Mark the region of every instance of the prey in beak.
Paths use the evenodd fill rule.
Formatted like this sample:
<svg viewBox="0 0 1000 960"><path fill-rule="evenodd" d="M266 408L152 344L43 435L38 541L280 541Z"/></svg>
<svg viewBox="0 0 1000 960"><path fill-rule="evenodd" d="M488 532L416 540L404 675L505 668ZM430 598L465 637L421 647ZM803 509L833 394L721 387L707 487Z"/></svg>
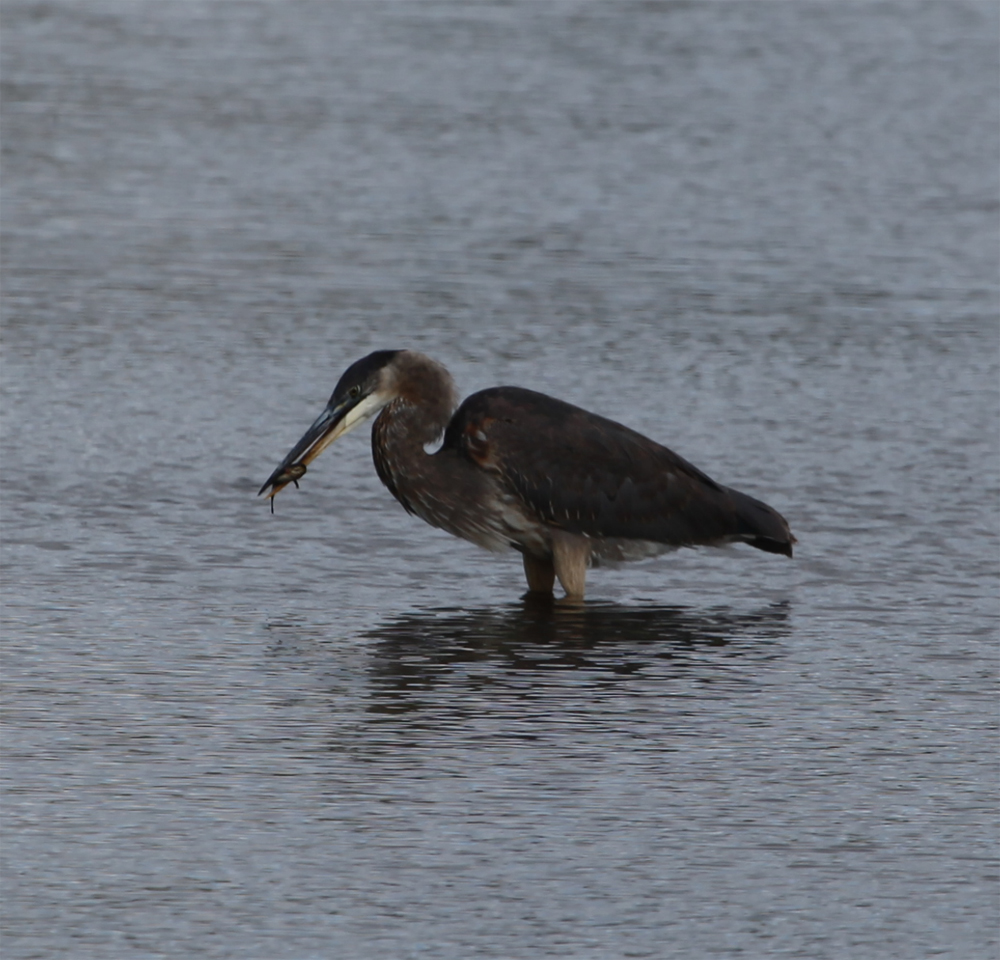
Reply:
<svg viewBox="0 0 1000 960"><path fill-rule="evenodd" d="M274 496L292 482L298 488L298 480L306 473L308 465L336 440L350 431L378 412L393 399L393 393L382 388L380 377L368 375L369 371L355 364L342 377L325 409L291 450L262 486L258 495L266 495L271 501L271 512L274 513Z"/></svg>
<svg viewBox="0 0 1000 960"><path fill-rule="evenodd" d="M274 514L274 496L290 482L294 484L297 490L299 487L298 480L307 472L306 464L301 462L292 464L283 471L275 471L259 492L258 496L264 493L269 484L272 488L268 495L271 513Z"/></svg>

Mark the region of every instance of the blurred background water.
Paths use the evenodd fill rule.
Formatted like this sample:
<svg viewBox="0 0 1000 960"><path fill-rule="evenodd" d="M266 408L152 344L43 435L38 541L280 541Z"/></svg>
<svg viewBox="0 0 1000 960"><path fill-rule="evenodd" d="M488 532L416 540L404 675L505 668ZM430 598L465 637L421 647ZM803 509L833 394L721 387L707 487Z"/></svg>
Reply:
<svg viewBox="0 0 1000 960"><path fill-rule="evenodd" d="M998 404L998 15L993 3L120 3L3 2L3 415L4 957L632 957L989 958L997 956L996 703ZM408 517L376 480L364 431L341 442L270 513L255 491L324 404L341 370L370 349L416 347L447 364L465 393L502 382L540 389L627 423L787 515L800 541L794 562L748 550L692 551L593 575L581 610L525 606L518 558L488 556Z"/></svg>

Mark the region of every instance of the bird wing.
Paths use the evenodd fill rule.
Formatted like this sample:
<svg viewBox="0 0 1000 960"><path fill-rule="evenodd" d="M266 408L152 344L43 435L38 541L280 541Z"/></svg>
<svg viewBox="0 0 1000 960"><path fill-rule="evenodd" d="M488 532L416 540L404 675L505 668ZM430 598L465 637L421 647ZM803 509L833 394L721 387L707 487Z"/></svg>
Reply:
<svg viewBox="0 0 1000 960"><path fill-rule="evenodd" d="M508 491L516 495L535 516L552 526L588 536L640 539L680 545L717 542L745 536L737 497L758 503L718 484L675 453L623 425L551 397L522 388L497 387L470 396L455 413L446 432L444 446L454 448L484 470L495 473Z"/></svg>

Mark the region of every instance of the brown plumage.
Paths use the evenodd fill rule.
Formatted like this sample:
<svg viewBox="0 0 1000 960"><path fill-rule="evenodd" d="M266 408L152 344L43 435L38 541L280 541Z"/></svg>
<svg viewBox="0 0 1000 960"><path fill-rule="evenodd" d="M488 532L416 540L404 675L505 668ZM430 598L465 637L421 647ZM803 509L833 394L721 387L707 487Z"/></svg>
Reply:
<svg viewBox="0 0 1000 960"><path fill-rule="evenodd" d="M431 524L491 550L516 549L522 553L530 591L550 592L556 575L570 598L583 599L587 565L649 557L677 547L743 541L763 551L791 556L794 539L785 520L765 503L719 484L673 452L625 426L546 395L517 387L496 387L473 394L459 406L452 379L443 366L412 351L379 351L354 363L341 378L326 409L262 487L271 496L305 472L305 466L335 439L378 412L372 433L373 456L380 479L402 506ZM444 433L443 445L433 454L424 450Z"/></svg>

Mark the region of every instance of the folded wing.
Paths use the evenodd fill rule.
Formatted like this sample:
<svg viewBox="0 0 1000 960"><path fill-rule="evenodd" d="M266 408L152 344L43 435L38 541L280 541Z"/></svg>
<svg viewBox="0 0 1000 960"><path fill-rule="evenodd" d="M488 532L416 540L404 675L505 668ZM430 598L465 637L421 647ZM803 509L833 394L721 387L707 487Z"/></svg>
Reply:
<svg viewBox="0 0 1000 960"><path fill-rule="evenodd" d="M625 426L546 395L516 387L497 387L471 395L455 413L446 432L444 444L492 473L540 520L560 529L593 537L649 540L677 546L711 544L742 540L760 549L791 556L794 539L783 517L761 501L720 485L677 454Z"/></svg>

